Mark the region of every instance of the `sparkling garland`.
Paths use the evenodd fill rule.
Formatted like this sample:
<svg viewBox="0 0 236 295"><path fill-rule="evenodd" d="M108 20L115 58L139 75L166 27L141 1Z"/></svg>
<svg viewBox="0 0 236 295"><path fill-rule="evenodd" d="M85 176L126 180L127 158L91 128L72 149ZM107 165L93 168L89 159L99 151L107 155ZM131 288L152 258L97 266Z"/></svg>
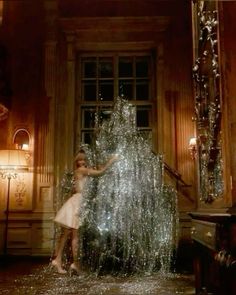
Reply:
<svg viewBox="0 0 236 295"><path fill-rule="evenodd" d="M218 41L217 37L218 17L217 10L211 11L204 10L204 6L200 5L198 8L198 17L197 19L199 31L198 50L199 56L197 56L193 70L193 75L195 87L195 120L197 124L197 130L199 153L200 196L200 200L206 203L211 203L217 198L222 198L224 188L223 177L222 148L221 137L221 111L220 88L220 75L218 59Z"/></svg>
<svg viewBox="0 0 236 295"><path fill-rule="evenodd" d="M118 98L110 118L102 123L97 133L96 144L91 150L87 147L90 160L90 164L95 164L93 159L99 159L98 164L104 163L113 154L118 154L120 158L104 175L98 178L90 178L84 193L83 216L83 225L80 229L81 259L91 270L100 273L107 272L151 272L159 270L164 273L170 271L173 254L177 244L178 222L177 197L174 189L163 184L163 161L161 155L156 155L152 152L150 142L141 136L136 128L135 121L136 109L124 99Z"/></svg>

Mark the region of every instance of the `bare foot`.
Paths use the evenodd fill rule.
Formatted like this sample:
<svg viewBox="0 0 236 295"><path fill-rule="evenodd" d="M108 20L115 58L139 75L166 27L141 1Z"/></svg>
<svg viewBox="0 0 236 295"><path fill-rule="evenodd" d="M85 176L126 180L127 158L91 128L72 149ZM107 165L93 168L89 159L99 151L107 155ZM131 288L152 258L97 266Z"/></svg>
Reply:
<svg viewBox="0 0 236 295"><path fill-rule="evenodd" d="M68 272L64 269L63 269L60 263L58 263L58 261L54 259L53 261L52 259L51 265L56 269L59 274L65 274Z"/></svg>

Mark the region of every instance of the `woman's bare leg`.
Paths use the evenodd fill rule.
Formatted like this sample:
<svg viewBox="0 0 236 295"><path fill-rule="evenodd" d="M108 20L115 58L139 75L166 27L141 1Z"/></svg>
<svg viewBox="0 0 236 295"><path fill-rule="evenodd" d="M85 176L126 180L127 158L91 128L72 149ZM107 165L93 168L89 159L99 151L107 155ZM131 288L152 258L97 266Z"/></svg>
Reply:
<svg viewBox="0 0 236 295"><path fill-rule="evenodd" d="M62 265L62 258L63 252L65 245L66 242L70 233L70 229L64 229L64 230L60 238L57 248L56 254L56 258L52 261L52 265L56 267L59 273L65 273L65 270L63 270Z"/></svg>
<svg viewBox="0 0 236 295"><path fill-rule="evenodd" d="M71 268L73 269L77 272L78 272L80 267L79 268L78 253L78 244L79 240L78 235L78 230L76 229L72 229L72 239L71 244L72 242L72 247L73 263L71 264Z"/></svg>

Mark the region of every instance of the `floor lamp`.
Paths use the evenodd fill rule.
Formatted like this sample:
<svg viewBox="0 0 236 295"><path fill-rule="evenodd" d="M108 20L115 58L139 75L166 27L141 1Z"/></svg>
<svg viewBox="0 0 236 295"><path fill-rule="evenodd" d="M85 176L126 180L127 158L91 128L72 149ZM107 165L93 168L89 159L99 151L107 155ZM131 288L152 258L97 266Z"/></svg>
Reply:
<svg viewBox="0 0 236 295"><path fill-rule="evenodd" d="M10 194L11 180L17 178L18 174L19 173L23 171L28 170L27 157L27 153L23 150L13 150L8 149L10 150L0 150L0 177L3 179L7 179L7 189L6 202L6 206L5 215L6 213L5 223L4 242L3 253L6 257L7 253L8 231L9 216Z"/></svg>

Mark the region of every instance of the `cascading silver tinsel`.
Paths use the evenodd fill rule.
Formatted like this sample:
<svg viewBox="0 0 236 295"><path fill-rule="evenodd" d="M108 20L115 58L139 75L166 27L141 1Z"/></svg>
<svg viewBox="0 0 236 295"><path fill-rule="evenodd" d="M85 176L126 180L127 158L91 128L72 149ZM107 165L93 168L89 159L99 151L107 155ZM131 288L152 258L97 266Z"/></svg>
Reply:
<svg viewBox="0 0 236 295"><path fill-rule="evenodd" d="M90 269L99 273L106 271L113 272L151 272L159 270L164 273L169 273L174 251L176 247L178 222L177 198L175 190L163 183L163 163L162 156L153 153L149 142L140 135L136 128L135 122L136 109L124 99L118 98L115 103L113 111L110 118L102 123L97 133L96 144L89 152L90 164L103 164L112 154L116 154L120 157L105 174L97 178L90 178L84 193L84 206L83 210L84 222L80 229L81 257L83 263L88 265ZM91 163L91 159L98 159L98 163Z"/></svg>

